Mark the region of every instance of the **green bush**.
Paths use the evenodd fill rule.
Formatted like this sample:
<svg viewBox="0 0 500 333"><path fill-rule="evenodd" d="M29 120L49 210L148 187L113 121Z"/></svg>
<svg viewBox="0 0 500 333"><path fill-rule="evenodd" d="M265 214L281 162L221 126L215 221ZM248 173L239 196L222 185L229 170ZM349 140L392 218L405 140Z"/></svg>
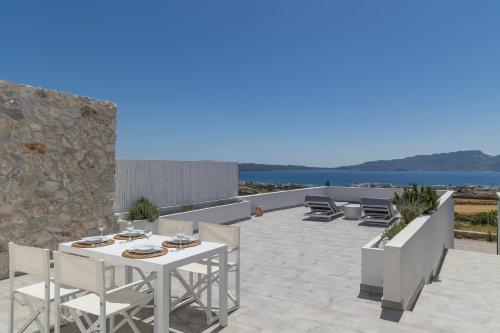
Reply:
<svg viewBox="0 0 500 333"><path fill-rule="evenodd" d="M426 209L424 213L431 213L437 210L439 205L439 197L436 190L433 188L429 186L425 186L420 188L420 193L419 193L421 200L424 204L426 207Z"/></svg>
<svg viewBox="0 0 500 333"><path fill-rule="evenodd" d="M192 204L186 204L188 205L183 205L181 209L183 213L184 212L190 211L194 209L194 205Z"/></svg>
<svg viewBox="0 0 500 333"><path fill-rule="evenodd" d="M132 207L129 212L129 218L132 220L139 220L146 219L151 222L155 221L159 216L159 211L157 207L152 203L145 198L141 198Z"/></svg>
<svg viewBox="0 0 500 333"><path fill-rule="evenodd" d="M489 212L481 212L473 216L471 223L473 225L487 225L496 226L497 224L497 211L491 211Z"/></svg>
<svg viewBox="0 0 500 333"><path fill-rule="evenodd" d="M412 201L409 199L403 199L398 202L397 207L403 221L408 221L408 223L412 221L416 218L424 213L426 208L425 204L422 203L418 201Z"/></svg>
<svg viewBox="0 0 500 333"><path fill-rule="evenodd" d="M388 237L387 238L391 239L402 230L405 226L416 218L425 213L431 213L437 209L439 204L439 197L437 194L436 190L429 186L418 187L415 183L410 187L405 188L401 195L395 193L393 200L393 203L396 205L401 216L401 220L387 229L382 236L382 238Z"/></svg>
<svg viewBox="0 0 500 333"><path fill-rule="evenodd" d="M429 186L424 186L418 187L415 183L410 187L405 188L403 194L400 196L399 194L395 193L393 200L393 202L398 208L403 205L413 204L422 208L423 210L422 214L428 214L434 212L438 208L439 204L439 197L435 189Z"/></svg>
<svg viewBox="0 0 500 333"><path fill-rule="evenodd" d="M386 229L382 235L382 239L386 238L386 237L390 240L394 237L402 230L406 227L407 224L406 223L404 220L400 220L392 225L392 226Z"/></svg>

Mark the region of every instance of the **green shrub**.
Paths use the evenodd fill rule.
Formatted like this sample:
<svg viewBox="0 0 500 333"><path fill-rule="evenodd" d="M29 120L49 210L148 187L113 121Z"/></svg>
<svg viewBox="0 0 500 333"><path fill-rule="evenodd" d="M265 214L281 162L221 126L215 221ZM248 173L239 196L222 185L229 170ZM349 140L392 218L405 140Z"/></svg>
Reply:
<svg viewBox="0 0 500 333"><path fill-rule="evenodd" d="M437 210L439 205L439 197L436 190L433 188L429 186L425 186L420 188L420 193L419 193L421 200L424 204L426 207L426 209L424 213L431 213Z"/></svg>
<svg viewBox="0 0 500 333"><path fill-rule="evenodd" d="M474 225L487 225L496 226L497 224L497 211L492 211L488 212L481 212L473 216L472 219L471 224Z"/></svg>
<svg viewBox="0 0 500 333"><path fill-rule="evenodd" d="M183 213L184 212L190 211L194 209L194 205L192 204L186 204L188 205L183 205L181 209Z"/></svg>
<svg viewBox="0 0 500 333"><path fill-rule="evenodd" d="M151 222L155 221L159 216L159 211L157 207L152 203L145 198L141 198L132 207L129 212L129 218L132 220L139 220L146 219Z"/></svg>
<svg viewBox="0 0 500 333"><path fill-rule="evenodd" d="M407 224L406 223L404 220L400 220L392 225L392 226L386 229L382 235L382 239L386 238L386 237L390 240L394 237L402 230L406 227Z"/></svg>
<svg viewBox="0 0 500 333"><path fill-rule="evenodd" d="M418 201L412 201L408 199L403 199L398 202L397 207L403 221L408 221L408 223L412 221L416 218L424 213L425 211L426 206L420 202Z"/></svg>
<svg viewBox="0 0 500 333"><path fill-rule="evenodd" d="M435 189L429 186L425 186L419 187L415 184L410 187L406 187L403 192L401 196L399 194L395 193L393 200L393 202L398 208L403 205L413 204L423 209L423 212L420 214L428 214L434 212L438 208L439 204L439 197Z"/></svg>

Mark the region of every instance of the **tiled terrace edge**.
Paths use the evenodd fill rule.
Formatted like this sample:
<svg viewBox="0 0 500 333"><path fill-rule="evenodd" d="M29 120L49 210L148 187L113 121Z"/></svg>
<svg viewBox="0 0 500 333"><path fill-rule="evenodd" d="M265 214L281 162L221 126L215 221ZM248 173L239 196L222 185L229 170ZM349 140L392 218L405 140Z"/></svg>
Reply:
<svg viewBox="0 0 500 333"><path fill-rule="evenodd" d="M431 215L421 216L414 220L385 246L383 252L383 291L382 306L400 310L407 310L412 307L419 293L425 284L429 283L438 273L447 249L453 249L454 243L453 225L454 221L454 208L453 191L446 191L440 198L440 204L438 210Z"/></svg>
<svg viewBox="0 0 500 333"><path fill-rule="evenodd" d="M354 187L328 186L316 187L259 194L243 196L239 197L240 199L251 202L252 206L252 213L255 213L255 206L261 206L264 211L270 211L295 207L300 206L304 204L304 199L306 195L317 195L334 197L336 201L359 202L360 198L365 197L388 198L392 198L395 192L402 193L402 188L376 188Z"/></svg>
<svg viewBox="0 0 500 333"><path fill-rule="evenodd" d="M240 199L251 202L252 213L255 213L256 206L260 206L265 211L270 211L300 206L304 204L305 195L330 195L327 192L330 187L326 186L317 187L275 192L266 193L251 195L241 196Z"/></svg>

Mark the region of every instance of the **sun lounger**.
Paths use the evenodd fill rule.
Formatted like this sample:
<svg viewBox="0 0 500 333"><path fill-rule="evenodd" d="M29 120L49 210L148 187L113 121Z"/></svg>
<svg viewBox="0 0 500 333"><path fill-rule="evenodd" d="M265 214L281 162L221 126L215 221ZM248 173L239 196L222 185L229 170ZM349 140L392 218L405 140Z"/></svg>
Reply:
<svg viewBox="0 0 500 333"><path fill-rule="evenodd" d="M360 198L360 204L363 215L362 219L363 223L370 224L379 224L383 225L388 226L394 222L398 217L393 207L392 203L390 199L372 198Z"/></svg>
<svg viewBox="0 0 500 333"><path fill-rule="evenodd" d="M307 216L312 220L330 221L335 218L344 215L338 204L336 204L333 198L325 196L305 196L305 202L310 208L312 210L304 215Z"/></svg>

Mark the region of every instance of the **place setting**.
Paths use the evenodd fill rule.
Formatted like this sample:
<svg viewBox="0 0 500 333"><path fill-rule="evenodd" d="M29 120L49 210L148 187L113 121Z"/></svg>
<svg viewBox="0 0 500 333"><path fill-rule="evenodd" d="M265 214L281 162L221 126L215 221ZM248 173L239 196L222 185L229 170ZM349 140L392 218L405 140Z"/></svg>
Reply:
<svg viewBox="0 0 500 333"><path fill-rule="evenodd" d="M129 241L141 239L149 239L153 231L149 230L139 229L134 227L134 222L136 221L128 221L127 224L126 228L115 235L112 237L116 240L124 240Z"/></svg>
<svg viewBox="0 0 500 333"><path fill-rule="evenodd" d="M107 246L111 245L115 243L115 241L109 237L103 236L103 232L105 228L105 224L103 219L99 219L97 222L97 228L100 232L100 236L91 236L83 238L71 244L72 247L79 248L95 248Z"/></svg>
<svg viewBox="0 0 500 333"><path fill-rule="evenodd" d="M177 234L176 236L162 242L162 246L166 248L175 249L179 250L182 249L196 246L201 244L201 241L192 236L181 234Z"/></svg>
<svg viewBox="0 0 500 333"><path fill-rule="evenodd" d="M158 245L152 244L146 243L148 244L141 244L135 245L126 250L122 254L123 257L134 259L144 259L157 257L162 256L168 253L168 249Z"/></svg>

